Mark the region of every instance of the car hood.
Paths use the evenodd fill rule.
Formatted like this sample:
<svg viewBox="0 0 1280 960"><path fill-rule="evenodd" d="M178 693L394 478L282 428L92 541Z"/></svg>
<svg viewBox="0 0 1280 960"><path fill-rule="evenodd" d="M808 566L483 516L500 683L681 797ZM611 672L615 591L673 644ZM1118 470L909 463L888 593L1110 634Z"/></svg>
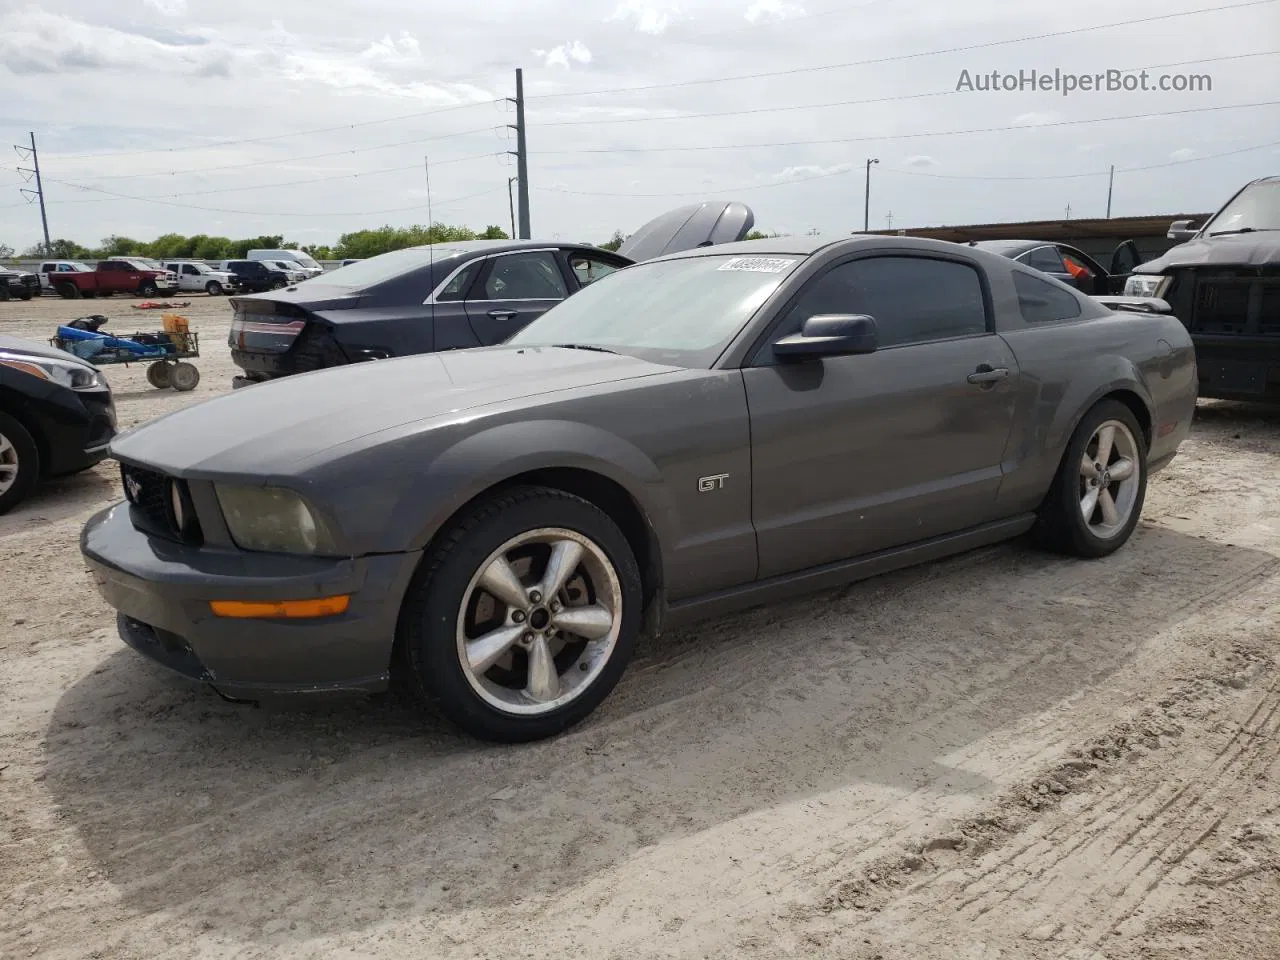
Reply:
<svg viewBox="0 0 1280 960"><path fill-rule="evenodd" d="M1235 234L1197 239L1175 246L1161 256L1137 266L1134 273L1157 274L1173 269L1196 266L1249 266L1280 265L1280 231L1260 231L1246 234Z"/></svg>
<svg viewBox="0 0 1280 960"><path fill-rule="evenodd" d="M41 357L74 362L83 366L88 366L84 360L66 351L38 342L0 334L0 352L6 351Z"/></svg>
<svg viewBox="0 0 1280 960"><path fill-rule="evenodd" d="M163 417L117 437L111 445L111 455L181 477L269 482L276 478L299 479L310 466L343 454L335 448L396 428L418 423L424 428L466 423L479 408L518 403L536 407L537 398L566 391L679 371L628 356L562 348L498 346L369 362L288 377L248 387Z"/></svg>

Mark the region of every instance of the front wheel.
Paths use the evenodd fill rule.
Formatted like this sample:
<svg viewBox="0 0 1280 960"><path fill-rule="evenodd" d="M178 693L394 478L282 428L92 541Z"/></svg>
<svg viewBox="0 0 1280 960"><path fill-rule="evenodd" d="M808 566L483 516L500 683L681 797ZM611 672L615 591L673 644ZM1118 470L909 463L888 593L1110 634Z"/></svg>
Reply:
<svg viewBox="0 0 1280 960"><path fill-rule="evenodd" d="M11 298L11 293L7 285L0 284L0 302L8 302Z"/></svg>
<svg viewBox="0 0 1280 960"><path fill-rule="evenodd" d="M158 289L154 282L146 281L139 286L138 290L138 294L145 298L151 298L157 295Z"/></svg>
<svg viewBox="0 0 1280 960"><path fill-rule="evenodd" d="M148 365L146 372L146 377L150 385L158 389L168 389L171 385L171 375L172 365L164 361L157 361Z"/></svg>
<svg viewBox="0 0 1280 960"><path fill-rule="evenodd" d="M640 626L641 578L632 550L615 522L595 505L560 490L521 486L499 493L469 508L424 560L407 593L397 634L397 674L419 700L438 707L448 719L473 736L498 742L526 742L552 736L583 720L609 695L629 661Z"/></svg>
<svg viewBox="0 0 1280 960"><path fill-rule="evenodd" d="M271 289L274 290L281 289L287 286L288 284L287 280L281 279L276 279L271 282Z"/></svg>
<svg viewBox="0 0 1280 960"><path fill-rule="evenodd" d="M28 496L37 485L40 474L39 451L34 439L21 423L7 414L0 412L0 515L4 514Z"/></svg>
<svg viewBox="0 0 1280 960"><path fill-rule="evenodd" d="M1129 539L1139 519L1145 498L1147 479L1146 445L1141 427L1132 411L1119 401L1104 399L1088 411L1073 435L1039 517L1038 532L1042 544L1054 550L1088 558L1099 558L1115 552Z"/></svg>
<svg viewBox="0 0 1280 960"><path fill-rule="evenodd" d="M187 392L193 390L199 382L200 376L198 368L190 363L181 361L172 365L169 372L169 382L173 389L180 392Z"/></svg>
<svg viewBox="0 0 1280 960"><path fill-rule="evenodd" d="M217 281L210 281L206 286L205 290L208 296L220 296L223 292L223 286Z"/></svg>

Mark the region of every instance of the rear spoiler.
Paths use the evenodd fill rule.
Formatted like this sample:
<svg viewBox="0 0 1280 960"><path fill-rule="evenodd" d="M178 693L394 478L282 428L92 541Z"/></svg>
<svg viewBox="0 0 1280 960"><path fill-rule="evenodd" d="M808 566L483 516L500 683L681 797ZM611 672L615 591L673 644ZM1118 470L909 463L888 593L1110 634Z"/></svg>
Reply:
<svg viewBox="0 0 1280 960"><path fill-rule="evenodd" d="M1130 296L1106 295L1108 296L1097 296L1093 298L1114 312L1132 312L1141 313L1172 314L1172 307L1167 301L1158 298Z"/></svg>

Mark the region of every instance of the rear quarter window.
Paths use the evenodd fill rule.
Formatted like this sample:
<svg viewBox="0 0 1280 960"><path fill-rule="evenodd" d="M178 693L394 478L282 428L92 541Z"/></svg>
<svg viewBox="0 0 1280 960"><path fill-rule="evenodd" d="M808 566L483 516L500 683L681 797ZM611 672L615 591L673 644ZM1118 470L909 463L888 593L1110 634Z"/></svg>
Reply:
<svg viewBox="0 0 1280 960"><path fill-rule="evenodd" d="M1019 270L1013 270L1013 279L1021 314L1026 323L1036 325L1076 319L1082 317L1082 308L1080 300L1073 292L1047 279Z"/></svg>

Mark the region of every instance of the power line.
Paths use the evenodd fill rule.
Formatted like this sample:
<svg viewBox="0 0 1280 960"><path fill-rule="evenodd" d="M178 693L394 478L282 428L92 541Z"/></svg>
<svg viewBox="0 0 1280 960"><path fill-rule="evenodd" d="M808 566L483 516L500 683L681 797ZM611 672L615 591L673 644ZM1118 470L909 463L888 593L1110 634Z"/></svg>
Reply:
<svg viewBox="0 0 1280 960"><path fill-rule="evenodd" d="M496 127L491 126L367 147L351 148L298 157L290 157L289 162L293 163L310 160L341 156L422 144L493 131ZM182 170L147 173L103 175L94 178L98 180L118 180L192 175L217 171L238 170L252 167L276 165L280 163L279 159L266 160Z"/></svg>
<svg viewBox="0 0 1280 960"><path fill-rule="evenodd" d="M710 190L645 193L628 192L624 193L582 191L552 187L536 188L543 191L578 196L613 198L634 198L657 199L743 192L775 188L829 179L857 172L857 167L851 163L826 172L769 183L756 182ZM887 168L885 172L917 176L984 181L1025 180L1063 180L1109 175L1109 170L1085 173L1023 177L968 176L936 174ZM1115 173L1130 173L1200 162L1280 146L1279 140L1239 149L1179 160L1116 169Z"/></svg>
<svg viewBox="0 0 1280 960"><path fill-rule="evenodd" d="M264 217L322 217L373 216L398 213L427 208L426 204L406 207L402 206L379 210L363 210L343 212L318 211L298 212L277 212L258 210L240 210L217 208L174 202L158 198L133 196L120 194L94 187L71 184L64 184L73 188L103 194L112 199L158 204L166 206L217 213ZM434 201L436 205L456 203L505 190L503 187L492 187L479 192L441 201Z"/></svg>
<svg viewBox="0 0 1280 960"><path fill-rule="evenodd" d="M710 78L583 91L569 91L529 96L530 101L616 94L724 83L757 79L766 79L810 73L913 60L953 53L973 51L1125 27L1272 4L1278 0L1242 0L1236 3L1080 27L1014 38L839 63L792 68L784 70Z"/></svg>
<svg viewBox="0 0 1280 960"><path fill-rule="evenodd" d="M695 152L843 144L926 138L1082 125L1123 120L1145 119L1277 105L1280 99L1250 103L1221 105L1160 112L1086 119L1056 121L1037 124L1018 124L970 129L850 137L740 144L687 145L663 147L613 147L539 152L542 156L565 155L630 153Z"/></svg>
<svg viewBox="0 0 1280 960"><path fill-rule="evenodd" d="M1110 169L1083 173L1036 176L1005 176L953 175L895 168L887 168L885 173L943 179L996 182L1066 180L1110 176L1112 172ZM1272 141L1267 143L1196 157L1139 166L1120 168L1115 168L1114 173L1128 173L1151 170L1237 155L1268 148L1280 146L1280 141Z"/></svg>
<svg viewBox="0 0 1280 960"><path fill-rule="evenodd" d="M310 129L260 137L229 139L216 142L173 147L128 151L104 152L72 155L54 154L48 158L56 161L134 156L159 153L171 153L218 148L228 146L271 142L296 137L347 130L428 117L486 105L494 105L502 102L497 99L490 99L381 119Z"/></svg>

